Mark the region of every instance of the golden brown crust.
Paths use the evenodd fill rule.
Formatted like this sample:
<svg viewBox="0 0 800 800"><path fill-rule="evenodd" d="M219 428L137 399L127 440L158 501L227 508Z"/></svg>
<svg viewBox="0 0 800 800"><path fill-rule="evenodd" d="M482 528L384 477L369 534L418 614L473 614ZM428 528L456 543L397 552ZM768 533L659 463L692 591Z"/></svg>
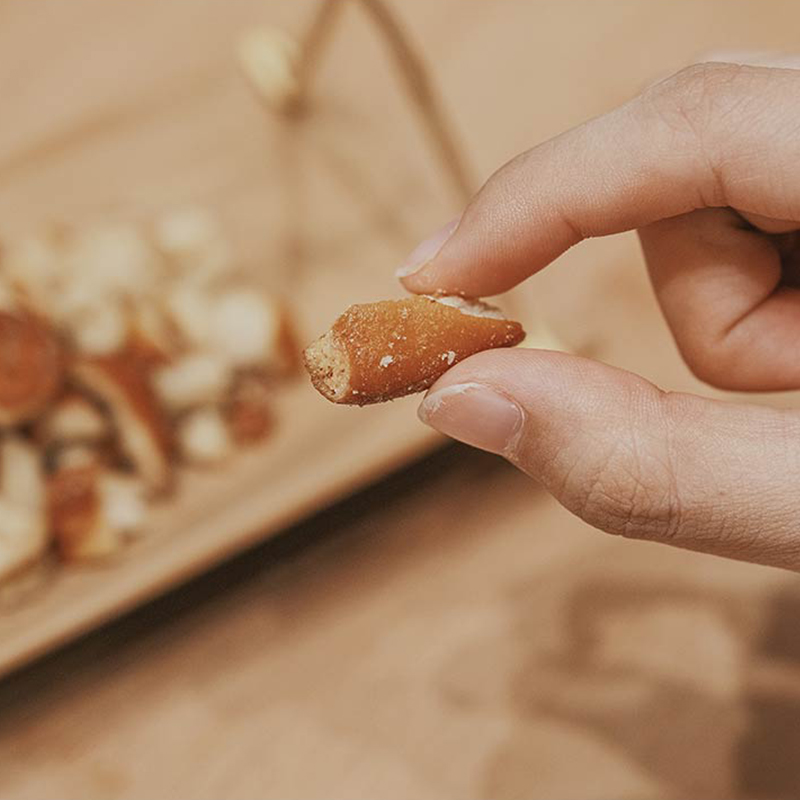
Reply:
<svg viewBox="0 0 800 800"><path fill-rule="evenodd" d="M171 487L173 474L171 465L172 439L168 422L152 390L147 373L130 353L79 360L74 364L72 374L74 380L106 405L114 420L122 451L134 464L137 470L152 492L163 492Z"/></svg>
<svg viewBox="0 0 800 800"><path fill-rule="evenodd" d="M31 429L33 441L43 449L59 447L66 444L95 443L105 442L110 438L111 428L110 421L100 408L83 394L71 388L66 388L54 402L50 403Z"/></svg>
<svg viewBox="0 0 800 800"><path fill-rule="evenodd" d="M501 318L490 306L466 304L472 311L431 298L417 296L405 299L352 306L337 319L330 331L305 350L305 364L314 385L324 396L336 403L361 405L386 401L424 390L455 363L482 350L513 346L525 337L520 323Z"/></svg>
<svg viewBox="0 0 800 800"><path fill-rule="evenodd" d="M58 471L49 477L47 494L49 523L60 555L66 560L73 560L80 557L84 551L98 523L101 511L99 494L97 490L98 471L95 466L65 468Z"/></svg>
<svg viewBox="0 0 800 800"><path fill-rule="evenodd" d="M264 376L255 374L241 376L232 390L230 399L225 410L226 418L232 437L237 444L250 445L263 441L273 430L274 420L271 404L270 382Z"/></svg>
<svg viewBox="0 0 800 800"><path fill-rule="evenodd" d="M26 311L12 312L0 311L0 425L13 425L28 421L38 415L59 392L63 383L65 358L61 343L49 327L35 315Z"/></svg>

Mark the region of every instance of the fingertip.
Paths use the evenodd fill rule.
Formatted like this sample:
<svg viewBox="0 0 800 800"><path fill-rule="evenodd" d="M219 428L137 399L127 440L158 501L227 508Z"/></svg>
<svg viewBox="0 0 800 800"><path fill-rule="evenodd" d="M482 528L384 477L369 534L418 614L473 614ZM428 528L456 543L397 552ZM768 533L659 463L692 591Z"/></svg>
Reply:
<svg viewBox="0 0 800 800"><path fill-rule="evenodd" d="M527 276L514 268L514 263L506 262L501 248L497 246L494 236L486 236L485 221L476 220L474 214L465 212L452 220L418 245L396 270L395 275L406 290L416 294L432 294L437 293L456 294L468 297L488 297L507 291Z"/></svg>
<svg viewBox="0 0 800 800"><path fill-rule="evenodd" d="M406 287L413 291L412 287L416 282L415 278L425 272L458 229L461 219L461 214L447 223L416 246L396 270L395 275Z"/></svg>
<svg viewBox="0 0 800 800"><path fill-rule="evenodd" d="M434 383L429 392L457 383L473 380L493 383L499 386L508 383L520 388L544 382L571 380L588 371L612 369L604 365L586 358L559 351L524 347L516 347L482 351L459 362L446 372Z"/></svg>

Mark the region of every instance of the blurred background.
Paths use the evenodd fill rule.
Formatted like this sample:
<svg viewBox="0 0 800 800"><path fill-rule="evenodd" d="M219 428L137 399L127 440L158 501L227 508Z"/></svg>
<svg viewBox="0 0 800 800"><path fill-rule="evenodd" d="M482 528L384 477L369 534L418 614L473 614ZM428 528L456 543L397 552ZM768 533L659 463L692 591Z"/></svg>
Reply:
<svg viewBox="0 0 800 800"><path fill-rule="evenodd" d="M800 647L795 633L800 584L791 574L597 534L499 459L440 441L416 422L414 398L360 410L329 407L300 377L265 366L272 349L255 365L237 360L229 381L264 379L271 423L263 441L241 448L229 419L230 399L203 400L200 424L192 404L168 408L182 448L171 493L142 501L148 513L135 538L76 547L70 533L51 533L0 585L0 792L6 798L272 797L561 798L791 797L800 794ZM138 304L172 292L179 271L217 263L179 249L225 242L222 285L228 293L246 287L288 317L296 344L322 333L346 304L400 295L392 270L418 241L459 210L464 194L440 156L386 37L363 0L341 0L314 69L303 113L287 113L275 99L322 5L318 0L71 0L0 0L0 238L0 280L18 243L45 238L58 251L112 229L125 245ZM420 58L469 185L476 188L505 159L619 103L651 83L712 51L792 52L800 13L795 1L384 0L407 46ZM538 336L555 335L562 346L637 372L666 388L716 394L694 380L680 361L650 293L633 234L584 243L503 301ZM113 467L131 481L141 477L118 429ZM99 262L92 285L103 283L105 252L71 260L75 281ZM46 456L48 477L65 465L62 440ZM146 261L162 276L144 294L138 282ZM94 334L58 321L76 341L96 349ZM183 438L188 418L212 438ZM12 435L40 445L27 420ZM797 398L784 394L756 401L790 406ZM267 55L246 48L267 42Z"/></svg>

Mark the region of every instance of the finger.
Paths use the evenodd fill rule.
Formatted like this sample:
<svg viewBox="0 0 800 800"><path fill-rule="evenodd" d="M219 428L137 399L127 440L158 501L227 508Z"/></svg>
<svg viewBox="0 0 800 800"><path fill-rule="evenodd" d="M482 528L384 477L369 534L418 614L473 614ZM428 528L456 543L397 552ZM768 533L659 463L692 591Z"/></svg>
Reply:
<svg viewBox="0 0 800 800"><path fill-rule="evenodd" d="M692 67L654 86L629 103L520 155L496 173L470 203L458 224L445 230L419 249L398 272L405 286L413 292L449 291L479 296L503 292L543 267L568 248L583 239L640 227L654 221L704 207L727 206L779 220L800 220L800 139L794 134L800 121L797 99L800 88L800 71L706 63Z"/></svg>
<svg viewBox="0 0 800 800"><path fill-rule="evenodd" d="M798 227L798 222L787 220L777 220L760 214L744 212L740 212L741 216L754 227L763 232L769 234L781 234L796 230Z"/></svg>
<svg viewBox="0 0 800 800"><path fill-rule="evenodd" d="M484 352L459 363L434 385L420 408L420 418L447 435L478 447L501 454L544 485L566 507L592 525L611 533L757 562L800 570L800 497L796 490L800 476L800 460L793 444L800 436L800 421L794 413L753 406L735 406L688 395L664 393L638 376L585 359L546 351L513 350Z"/></svg>
<svg viewBox="0 0 800 800"><path fill-rule="evenodd" d="M793 53L782 53L771 51L718 50L708 52L697 61L708 62L718 62L742 65L792 69L800 69L800 55Z"/></svg>
<svg viewBox="0 0 800 800"><path fill-rule="evenodd" d="M735 213L727 209L706 209L660 221L640 229L639 234L656 295L684 360L698 377L720 388L743 390L782 390L800 387L800 360L797 356L796 344L800 339L800 290L788 287L778 288L782 277L781 256L776 242L752 229Z"/></svg>

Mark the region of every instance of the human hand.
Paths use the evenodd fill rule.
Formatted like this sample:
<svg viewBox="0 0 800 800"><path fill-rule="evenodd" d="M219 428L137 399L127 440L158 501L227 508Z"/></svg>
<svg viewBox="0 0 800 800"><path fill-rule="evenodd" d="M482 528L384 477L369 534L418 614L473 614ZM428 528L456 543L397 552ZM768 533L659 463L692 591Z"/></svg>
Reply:
<svg viewBox="0 0 800 800"><path fill-rule="evenodd" d="M715 386L735 390L800 389L800 241L800 70L760 68L711 63L693 66L652 87L627 104L520 155L494 174L467 207L463 215L417 249L398 273L408 290L485 296L503 292L538 271L583 239L637 228L657 298L686 363L698 377ZM421 419L451 437L504 456L542 484L566 507L601 530L800 571L800 411L724 403L686 394L664 392L636 375L583 358L549 351L509 350L480 353L453 367L431 389L420 407Z"/></svg>

